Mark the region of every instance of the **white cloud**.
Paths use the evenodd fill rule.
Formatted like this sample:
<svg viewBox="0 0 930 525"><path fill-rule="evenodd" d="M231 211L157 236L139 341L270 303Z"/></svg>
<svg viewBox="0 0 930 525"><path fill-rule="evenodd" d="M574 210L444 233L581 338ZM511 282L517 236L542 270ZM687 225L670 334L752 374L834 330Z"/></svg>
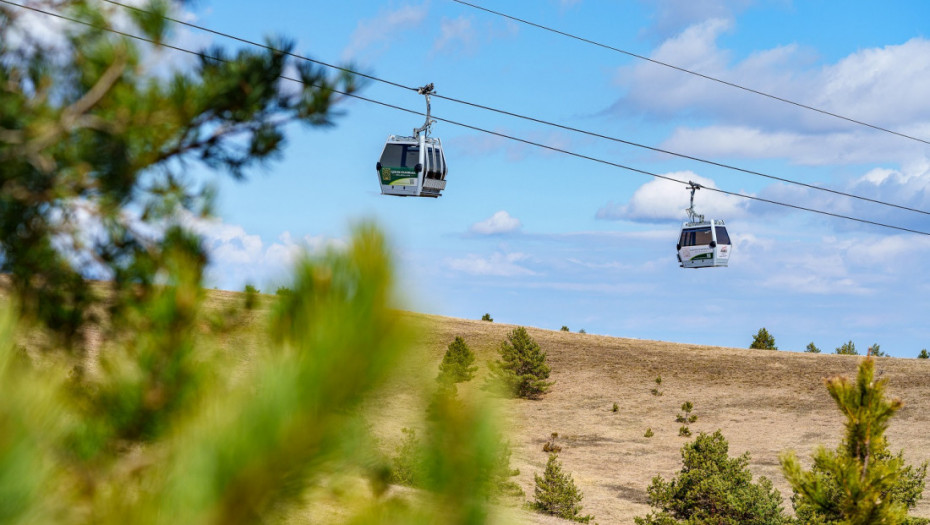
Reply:
<svg viewBox="0 0 930 525"><path fill-rule="evenodd" d="M385 52L393 41L400 35L414 33L421 25L425 19L429 9L427 1L417 5L405 5L395 10L387 11L383 10L372 18L359 21L347 47L343 51L342 56L344 60L354 59L360 54L374 51L375 55Z"/></svg>
<svg viewBox="0 0 930 525"><path fill-rule="evenodd" d="M732 19L716 18L696 23L656 47L651 58L842 115L919 137L930 137L930 108L924 95L930 91L930 40L916 37L902 44L860 50L834 63L814 67L815 53L795 44L760 51L734 63L729 52L716 44L721 35L733 29ZM619 69L618 81L628 93L617 105L627 111L632 107L652 116L677 120L688 115L714 120L706 127L696 130L678 130L664 146L703 156L718 155L767 158L786 157L797 163L815 164L887 161L924 154L923 146L855 124L653 64L639 63Z"/></svg>
<svg viewBox="0 0 930 525"><path fill-rule="evenodd" d="M490 235L510 233L517 231L522 227L520 220L512 216L504 209L493 214L490 218L473 224L469 229L470 232L481 235Z"/></svg>
<svg viewBox="0 0 930 525"><path fill-rule="evenodd" d="M482 276L491 276L506 277L536 275L536 272L517 264L528 259L527 255L519 252L509 253L496 252L487 257L482 257L474 254L470 254L462 258L454 258L446 259L446 265L454 270L471 275Z"/></svg>
<svg viewBox="0 0 930 525"><path fill-rule="evenodd" d="M643 185L636 190L627 204L609 203L597 211L596 218L609 220L654 221L676 220L683 221L687 219L686 209L690 206L690 192L685 185L663 179L657 179ZM708 219L731 219L745 215L746 205L745 199L704 189L695 193L695 207L697 212L704 215ZM681 181L693 181L707 188L717 188L713 181L689 171L666 173L665 176Z"/></svg>
<svg viewBox="0 0 930 525"><path fill-rule="evenodd" d="M477 40L477 34L472 24L471 18L463 16L453 19L443 17L440 23L440 35L435 42L433 48L433 52L448 51L452 51L469 54L475 51Z"/></svg>
<svg viewBox="0 0 930 525"><path fill-rule="evenodd" d="M752 0L644 0L644 3L652 4L657 12L654 17L655 25L647 32L663 36L679 32L684 28L709 19L731 19L734 11L741 10L750 4Z"/></svg>
<svg viewBox="0 0 930 525"><path fill-rule="evenodd" d="M280 280L303 253L320 253L328 249L344 249L347 243L342 239L308 235L298 239L293 238L292 234L286 231L279 235L277 241L267 244L257 235L248 233L242 226L226 223L217 218L203 219L187 214L182 217L182 224L201 235L211 262L207 272L209 280L224 288L239 289L247 282L261 286L276 280Z"/></svg>

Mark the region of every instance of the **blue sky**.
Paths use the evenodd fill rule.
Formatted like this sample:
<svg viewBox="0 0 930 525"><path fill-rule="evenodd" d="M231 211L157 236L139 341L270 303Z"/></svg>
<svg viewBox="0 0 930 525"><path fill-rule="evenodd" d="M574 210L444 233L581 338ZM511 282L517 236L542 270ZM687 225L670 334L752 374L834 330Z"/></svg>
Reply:
<svg viewBox="0 0 930 525"><path fill-rule="evenodd" d="M374 166L388 134L411 132L423 119L360 101L345 101L335 127L327 129L290 128L285 156L242 183L215 176L220 192L217 221L200 225L215 255L211 278L219 288L240 289L249 281L269 291L285 279L287 263L299 249L318 250L345 242L353 223L372 218L387 232L396 251L398 277L408 310L475 319L488 312L499 322L647 339L745 347L759 328L767 327L781 349L799 351L812 341L827 353L851 338L862 351L876 341L893 356L912 357L930 344L926 313L930 312L930 237L896 232L703 191L695 198L699 212L726 220L735 246L729 269L680 270L674 247L689 195L681 186L439 122L432 131L444 141L449 168L447 189L439 200L380 196ZM384 79L416 87L433 81L440 94L800 181L930 210L930 147L740 91L510 21L449 1L348 0L329 2L199 1L185 16L196 23L253 40L279 34L295 40L297 52L325 61L347 64ZM474 0L482 5L636 53L930 140L930 4L923 1L869 2L714 1ZM434 99L433 114L649 171L742 193L929 231L930 218L670 157ZM392 87L369 82L360 94L422 112L423 97ZM184 29L175 36L184 46L241 45Z"/></svg>

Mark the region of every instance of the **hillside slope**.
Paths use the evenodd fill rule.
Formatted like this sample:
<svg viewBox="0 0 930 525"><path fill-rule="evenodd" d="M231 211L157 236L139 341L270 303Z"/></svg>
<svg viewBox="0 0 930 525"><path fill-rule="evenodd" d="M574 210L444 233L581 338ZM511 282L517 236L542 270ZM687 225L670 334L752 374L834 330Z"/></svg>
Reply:
<svg viewBox="0 0 930 525"><path fill-rule="evenodd" d="M721 430L729 441L731 455L750 452L752 473L770 477L790 507L790 491L779 469L778 455L792 448L805 460L817 446L836 447L842 435L843 419L825 390L823 378L839 374L853 376L860 357L808 354L701 346L571 333L528 328L530 334L548 354L555 386L541 401L506 400L514 449L512 465L521 471L518 481L531 498L534 472L543 472L547 456L541 449L553 431L559 433L560 458L584 494L584 512L593 514L600 523L632 523L632 517L648 512L646 489L655 474L668 478L680 469L680 448L688 439L679 436L675 417L684 401L693 401L698 419L691 427L693 432ZM888 435L892 451L902 450L911 464L930 460L930 360L879 358L876 371L889 381L889 393L902 399L906 404L893 420ZM478 354L481 370L477 382L487 372L486 362L496 358L496 348L514 326L409 313L421 328L416 352L425 361L440 362L447 344L461 335ZM528 523L562 523L529 513L520 513L521 521ZM930 500L924 499L912 514L930 518ZM658 374L662 375L661 397L650 394ZM655 437L644 438L644 431L651 426ZM614 401L622 407L618 413L611 412Z"/></svg>

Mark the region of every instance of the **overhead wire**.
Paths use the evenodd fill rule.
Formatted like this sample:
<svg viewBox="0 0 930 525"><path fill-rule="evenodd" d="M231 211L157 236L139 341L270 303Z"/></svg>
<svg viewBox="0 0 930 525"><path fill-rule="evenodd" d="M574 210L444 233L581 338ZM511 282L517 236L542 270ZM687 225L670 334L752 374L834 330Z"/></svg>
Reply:
<svg viewBox="0 0 930 525"><path fill-rule="evenodd" d="M462 0L450 0L457 3L527 25L622 54L668 68L751 93L765 97L852 123L929 145L930 141L863 121L795 101L705 74L602 43L501 12Z"/></svg>
<svg viewBox="0 0 930 525"><path fill-rule="evenodd" d="M433 92L432 97L528 121L635 147L686 159L705 164L825 192L845 197L926 215L930 215L930 211L923 210L812 184L807 183L702 158L599 133L557 123L489 106L439 94ZM352 74L374 81L415 92L416 88L341 66L336 65L291 52L278 49L271 46L164 15L165 19L174 23L275 52L281 53L294 58ZM114 0L101 0L107 3L147 14L154 14L146 10Z"/></svg>
<svg viewBox="0 0 930 525"><path fill-rule="evenodd" d="M579 158L691 187L691 182L587 155L494 131L449 119L431 115L435 120L491 135ZM722 194L794 209L822 215L930 237L930 232L913 229L807 207L701 185L701 188ZM85 21L31 6L22 5L8 0L0 0L0 3L22 8L54 17L152 44L207 59L224 62L222 59L148 38L106 27L99 26ZM425 116L425 113L355 94L333 89L334 93L415 115ZM307 85L303 80L281 75L281 79Z"/></svg>

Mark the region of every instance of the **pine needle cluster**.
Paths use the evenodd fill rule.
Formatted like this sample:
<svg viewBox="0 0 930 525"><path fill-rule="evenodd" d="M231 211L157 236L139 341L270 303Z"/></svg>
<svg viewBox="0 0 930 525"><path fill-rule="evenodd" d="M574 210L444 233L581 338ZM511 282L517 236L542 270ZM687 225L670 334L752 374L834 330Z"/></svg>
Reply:
<svg viewBox="0 0 930 525"><path fill-rule="evenodd" d="M885 394L887 379L875 380L874 359L866 358L859 365L856 379L852 381L844 377L834 377L826 381L828 392L846 418L844 438L835 450L821 448L814 454L812 470L804 471L793 452L781 457L782 468L794 491L793 502L797 516L804 522L833 524L840 523L852 525L918 523L916 519L907 517L907 511L915 506L923 491L927 464L917 467L906 465L901 453L895 455L889 452L885 434L891 418L903 405L899 399L888 399Z"/></svg>

